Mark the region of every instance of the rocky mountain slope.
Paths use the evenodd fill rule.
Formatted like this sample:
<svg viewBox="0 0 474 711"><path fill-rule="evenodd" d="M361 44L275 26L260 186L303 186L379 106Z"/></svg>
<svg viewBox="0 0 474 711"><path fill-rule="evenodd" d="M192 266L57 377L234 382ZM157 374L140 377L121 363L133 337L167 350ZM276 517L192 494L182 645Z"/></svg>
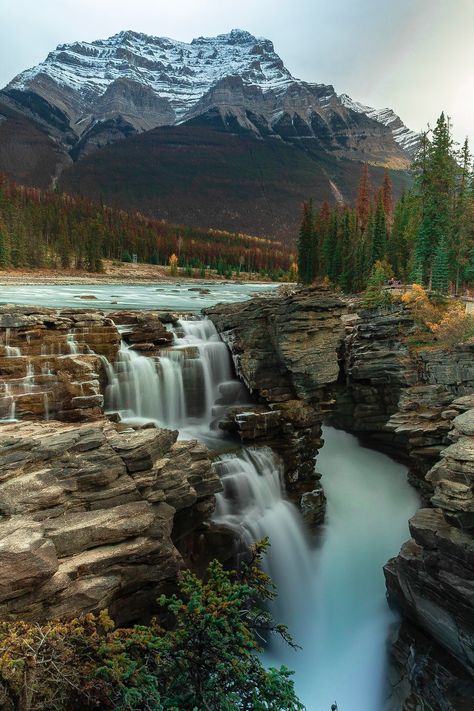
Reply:
<svg viewBox="0 0 474 711"><path fill-rule="evenodd" d="M0 93L0 129L9 151L0 148L0 169L31 183L55 183L92 197L102 196L120 206L124 202L161 217L189 223L188 186L181 187L181 178L189 174L195 178L196 224L252 230L243 221L248 194L262 194L267 211L261 225L257 219L254 231L272 233L274 226L268 216L274 210L278 224L281 206L287 213L290 202L296 214L299 200L312 195L317 201L353 199L361 161L402 173L409 165L418 139L390 109L378 112L337 94L331 85L304 82L292 76L270 42L238 29L213 38L198 38L189 43L127 31L104 40L59 45L42 63L18 75ZM37 132L58 151L54 167L46 165L40 177L29 163L30 133ZM279 153L277 162L287 170L292 190L275 188L266 172L277 178L280 172L271 165L273 153ZM166 189L159 171L162 152L167 160L168 202L157 199ZM206 151L207 161L199 149L215 141L223 143L223 152ZM238 173L233 170L232 160L236 142L244 168ZM115 164L126 160L127 174L112 179ZM32 123L28 132L20 128L13 113ZM226 210L221 208L235 192L238 199ZM139 133L143 138L124 148L119 142L129 143ZM218 183L217 197L209 194L213 181ZM228 180L217 175L219 168L224 168ZM145 162L151 151L155 165ZM148 183L145 196L140 181ZM13 145L17 161L11 159ZM191 144L194 150L183 152Z"/></svg>

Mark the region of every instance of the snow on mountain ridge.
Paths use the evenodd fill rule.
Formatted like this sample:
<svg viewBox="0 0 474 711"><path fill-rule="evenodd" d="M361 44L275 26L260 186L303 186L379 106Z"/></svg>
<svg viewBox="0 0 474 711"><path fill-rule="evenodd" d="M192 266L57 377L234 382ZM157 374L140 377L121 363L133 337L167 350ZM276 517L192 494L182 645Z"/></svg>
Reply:
<svg viewBox="0 0 474 711"><path fill-rule="evenodd" d="M415 153L420 143L420 135L406 126L398 115L391 108L376 109L355 101L351 97L346 94L342 94L338 97L345 107L350 109L358 113L362 113L390 128L396 142L406 151L411 154Z"/></svg>
<svg viewBox="0 0 474 711"><path fill-rule="evenodd" d="M262 101L257 111L266 111L271 125L282 118L282 111L309 121L312 111L321 112L323 117L346 108L365 115L390 129L399 147L412 155L419 142L418 134L408 129L391 109L377 110L354 101L346 94L337 95L332 86L302 81L292 76L268 39L254 36L246 30L234 29L228 33L210 37L197 37L189 43L165 37L157 37L130 30L124 30L108 38L88 42L80 41L60 45L40 64L21 73L10 82L5 91L35 92L65 112L78 135L94 126L97 121L124 114L139 131L160 125L180 123L212 107L215 89L222 81L236 76L250 92L239 103L238 88L234 82L236 104L232 106L232 90L219 92L221 106L239 112L241 125L246 126L245 108L248 96L264 95L271 98L265 108Z"/></svg>
<svg viewBox="0 0 474 711"><path fill-rule="evenodd" d="M59 45L42 63L21 73L10 82L6 89L27 90L35 78L45 75L60 85L79 93L85 102L102 95L116 79L126 78L150 87L161 97L169 100L178 121L200 97L222 78L238 74L245 83L257 85L264 91L283 88L294 80L275 51L270 40L258 38L243 30L233 30L229 33L212 38L199 37L187 43L163 37L155 37L131 31L123 31L107 39Z"/></svg>

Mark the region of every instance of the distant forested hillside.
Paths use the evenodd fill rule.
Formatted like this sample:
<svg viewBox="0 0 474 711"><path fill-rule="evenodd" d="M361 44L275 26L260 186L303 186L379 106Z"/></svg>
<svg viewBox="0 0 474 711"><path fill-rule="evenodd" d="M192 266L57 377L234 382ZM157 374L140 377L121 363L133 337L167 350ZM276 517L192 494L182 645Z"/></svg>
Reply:
<svg viewBox="0 0 474 711"><path fill-rule="evenodd" d="M156 264L168 264L172 255L176 255L180 267L211 268L225 274L233 270L277 275L288 270L292 259L288 248L281 244L256 237L216 230L179 226L148 218L136 212L127 212L65 194L45 191L16 184L7 178L0 176L0 268L72 268L101 271L103 259L130 261L134 253L140 262Z"/></svg>

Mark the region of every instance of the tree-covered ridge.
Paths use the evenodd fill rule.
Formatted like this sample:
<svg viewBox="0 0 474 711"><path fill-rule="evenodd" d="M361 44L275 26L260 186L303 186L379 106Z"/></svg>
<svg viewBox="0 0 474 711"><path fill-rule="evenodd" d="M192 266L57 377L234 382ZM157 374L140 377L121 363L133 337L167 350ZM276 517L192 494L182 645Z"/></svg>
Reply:
<svg viewBox="0 0 474 711"><path fill-rule="evenodd" d="M474 285L474 182L473 165L467 140L459 151L452 140L450 121L442 114L432 132L423 135L419 152L413 164L413 187L394 204L390 176L386 173L383 184L375 188L371 187L368 166L363 167L356 204L352 206L337 206L332 208L326 203L315 213L311 203L305 203L298 244L298 264L300 280L304 283L309 283L318 278L326 278L346 292L357 292L366 289L377 262L387 278L392 277L403 282L415 282L443 295L449 292L459 294Z"/></svg>
<svg viewBox="0 0 474 711"><path fill-rule="evenodd" d="M217 230L185 227L170 224L135 213L130 213L69 195L20 186L0 175L0 268L72 268L101 271L103 259L130 260L130 255L137 254L138 261L156 264L168 264L172 254L177 255L180 266L213 268L225 273L232 270L276 274L287 271L291 261L289 250L282 244L256 237Z"/></svg>

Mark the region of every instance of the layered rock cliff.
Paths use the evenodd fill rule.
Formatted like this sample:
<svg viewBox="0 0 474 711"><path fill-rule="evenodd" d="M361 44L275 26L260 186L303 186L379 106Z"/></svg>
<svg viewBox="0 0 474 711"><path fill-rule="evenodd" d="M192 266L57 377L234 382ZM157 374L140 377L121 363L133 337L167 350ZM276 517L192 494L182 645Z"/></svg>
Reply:
<svg viewBox="0 0 474 711"><path fill-rule="evenodd" d="M342 316L346 309L341 300L326 293L308 289L289 296L260 297L239 305L218 305L206 311L231 351L236 371L261 405L255 408L235 409L229 413L226 428L238 433L243 442L257 441L268 444L280 454L284 460L288 495L301 504L310 523L320 522L324 512L324 500L313 461L321 444L321 423L331 404L328 400L327 386L337 380L339 372L337 354L343 331Z"/></svg>
<svg viewBox="0 0 474 711"><path fill-rule="evenodd" d="M409 340L415 333L416 327L411 312L400 305L381 311L360 311L346 324L346 334L340 350L340 376L334 391L335 404L328 418L333 424L369 440L372 444L408 462L410 468L409 479L428 500L433 488L425 476L448 443L447 435L451 425L449 420L458 413L449 405L454 399L474 392L474 344L461 344L453 348L412 347Z"/></svg>
<svg viewBox="0 0 474 711"><path fill-rule="evenodd" d="M222 487L206 450L194 441L176 442L177 432L153 428L138 431L103 421L83 425L63 424L56 422L27 422L5 425L0 429L0 562L2 577L0 584L0 614L3 619L42 620L53 617L69 618L81 613L109 608L114 618L123 623L147 618L152 613L160 586L173 580L184 562L175 544L183 532L173 531L175 514L182 512L196 530L213 510L214 495Z"/></svg>
<svg viewBox="0 0 474 711"><path fill-rule="evenodd" d="M452 443L441 452L441 457L426 476L434 490L430 507L419 510L410 522L411 540L404 544L399 555L386 565L385 570L389 600L402 614L405 621L398 633L392 651L393 666L391 678L391 708L404 711L415 708L437 711L466 711L471 708L474 697L474 411L474 396L453 401L451 407L457 413L448 437Z"/></svg>
<svg viewBox="0 0 474 711"><path fill-rule="evenodd" d="M404 545L398 557L388 562L385 572L390 603L401 613L403 621L392 647L388 710L393 711L468 711L474 700L474 469L474 345L467 343L452 348L411 346L415 325L411 312L400 306L381 311L343 313L342 302L309 291L260 300L238 309L218 306L208 312L232 350L238 373L268 407L235 416L235 427L243 440L268 436L284 451L284 437L279 430L281 403L289 402L289 421L299 409L298 399L311 408L313 432L319 433L319 422L324 418L408 462L410 482L420 490L424 503L410 523L411 540ZM305 434L302 448L313 456L321 441Z"/></svg>

